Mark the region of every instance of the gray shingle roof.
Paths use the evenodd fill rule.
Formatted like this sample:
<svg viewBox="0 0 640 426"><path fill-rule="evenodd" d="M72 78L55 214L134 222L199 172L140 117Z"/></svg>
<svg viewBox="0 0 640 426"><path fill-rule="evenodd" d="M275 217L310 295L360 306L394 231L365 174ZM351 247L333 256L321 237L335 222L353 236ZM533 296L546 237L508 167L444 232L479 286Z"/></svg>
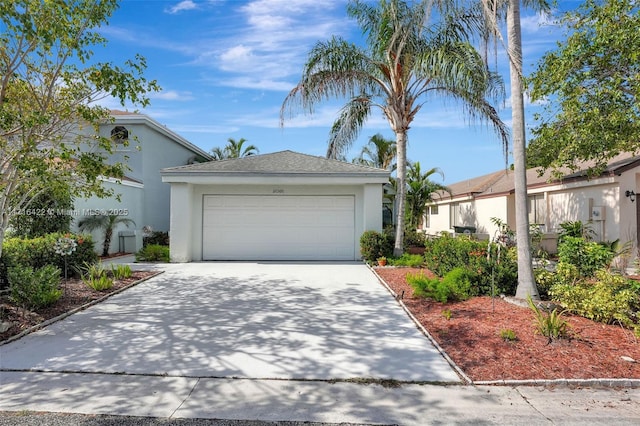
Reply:
<svg viewBox="0 0 640 426"><path fill-rule="evenodd" d="M389 172L385 170L304 154L287 150L268 154L255 155L234 159L222 160L164 169L162 175L185 174L234 175L240 174L261 175L322 175L381 176L388 176Z"/></svg>

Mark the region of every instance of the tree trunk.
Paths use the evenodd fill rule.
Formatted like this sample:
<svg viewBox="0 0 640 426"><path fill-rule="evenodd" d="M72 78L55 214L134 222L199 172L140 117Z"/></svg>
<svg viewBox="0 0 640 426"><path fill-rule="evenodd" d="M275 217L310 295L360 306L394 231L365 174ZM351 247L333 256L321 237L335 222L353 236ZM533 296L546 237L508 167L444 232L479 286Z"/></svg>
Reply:
<svg viewBox="0 0 640 426"><path fill-rule="evenodd" d="M507 27L510 69L512 120L512 137L514 161L515 209L518 267L518 283L516 293L516 298L525 298L530 295L533 300L540 300L533 274L528 214L527 180L526 175L526 151L524 105L522 81L522 48L520 10L520 0L510 0L507 15Z"/></svg>
<svg viewBox="0 0 640 426"><path fill-rule="evenodd" d="M109 253L109 249L112 237L113 232L112 228L108 228L105 232L105 238L103 244L103 257L107 257Z"/></svg>
<svg viewBox="0 0 640 426"><path fill-rule="evenodd" d="M394 251L394 257L402 256L404 249L404 229L405 219L406 197L406 148L407 136L406 131L396 131L396 138L397 162L397 188L396 201L397 205L396 212L396 227Z"/></svg>

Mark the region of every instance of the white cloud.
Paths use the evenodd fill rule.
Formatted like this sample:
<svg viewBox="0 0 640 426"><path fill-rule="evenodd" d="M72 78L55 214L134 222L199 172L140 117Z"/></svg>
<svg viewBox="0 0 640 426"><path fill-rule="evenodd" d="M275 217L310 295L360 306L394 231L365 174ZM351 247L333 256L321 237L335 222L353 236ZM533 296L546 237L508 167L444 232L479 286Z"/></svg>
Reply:
<svg viewBox="0 0 640 426"><path fill-rule="evenodd" d="M190 0L183 0L178 3L170 8L166 9L166 12L170 14L175 14L184 11L197 9L199 7L198 6L194 1Z"/></svg>
<svg viewBox="0 0 640 426"><path fill-rule="evenodd" d="M188 92L181 92L173 90L166 90L168 91L163 91L159 93L151 94L148 96L152 99L156 99L172 101L187 101L195 99L192 93L187 91Z"/></svg>
<svg viewBox="0 0 640 426"><path fill-rule="evenodd" d="M521 27L523 32L530 33L535 33L543 28L553 24L553 22L549 15L538 13L534 15L525 16L521 17Z"/></svg>
<svg viewBox="0 0 640 426"><path fill-rule="evenodd" d="M222 46L214 56L210 50L201 54L197 61L201 64L206 63L226 72L235 74L234 77L223 79L222 84L240 88L271 90L290 90L294 83L284 81L295 75L299 75L309 50L317 41L327 39L333 34L339 34L350 28L343 13L343 1L291 0L256 0L242 6L238 10L246 24L244 28L225 40L218 40L218 44Z"/></svg>

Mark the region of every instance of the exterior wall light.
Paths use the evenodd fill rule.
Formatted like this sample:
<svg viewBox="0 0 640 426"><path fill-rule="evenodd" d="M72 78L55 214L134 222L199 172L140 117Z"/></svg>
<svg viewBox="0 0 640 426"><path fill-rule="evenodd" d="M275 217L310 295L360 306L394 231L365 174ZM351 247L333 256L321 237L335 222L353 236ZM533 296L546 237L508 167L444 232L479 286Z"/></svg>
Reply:
<svg viewBox="0 0 640 426"><path fill-rule="evenodd" d="M629 198L632 201L630 202L634 202L636 198L636 193L632 190L629 190L625 191L625 196Z"/></svg>

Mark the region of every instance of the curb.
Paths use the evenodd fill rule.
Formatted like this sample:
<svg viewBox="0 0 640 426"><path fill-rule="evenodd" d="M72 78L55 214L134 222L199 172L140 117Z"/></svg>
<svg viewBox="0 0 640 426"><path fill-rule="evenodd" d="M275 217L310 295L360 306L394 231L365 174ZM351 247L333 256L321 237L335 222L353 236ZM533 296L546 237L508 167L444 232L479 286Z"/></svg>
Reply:
<svg viewBox="0 0 640 426"><path fill-rule="evenodd" d="M151 271L156 273L142 279L133 282L126 286L119 289L71 310L42 322L24 330L20 333L0 342L0 346L10 343L40 329L48 326L76 313L86 309L128 289L163 273L165 271Z"/></svg>
<svg viewBox="0 0 640 426"><path fill-rule="evenodd" d="M462 379L464 384L471 385L475 384L463 371L448 355L442 347L437 342L429 332L417 319L410 311L398 296L377 273L371 266L365 263L369 270L375 275L378 280L394 297L396 301L410 318L421 332L424 334L437 350L445 359Z"/></svg>
<svg viewBox="0 0 640 426"><path fill-rule="evenodd" d="M606 378L604 379L569 379L517 380L476 381L473 385L481 386L485 385L490 386L536 386L551 387L555 386L574 387L580 387L619 388L628 388L635 389L640 388L640 379L632 379Z"/></svg>

